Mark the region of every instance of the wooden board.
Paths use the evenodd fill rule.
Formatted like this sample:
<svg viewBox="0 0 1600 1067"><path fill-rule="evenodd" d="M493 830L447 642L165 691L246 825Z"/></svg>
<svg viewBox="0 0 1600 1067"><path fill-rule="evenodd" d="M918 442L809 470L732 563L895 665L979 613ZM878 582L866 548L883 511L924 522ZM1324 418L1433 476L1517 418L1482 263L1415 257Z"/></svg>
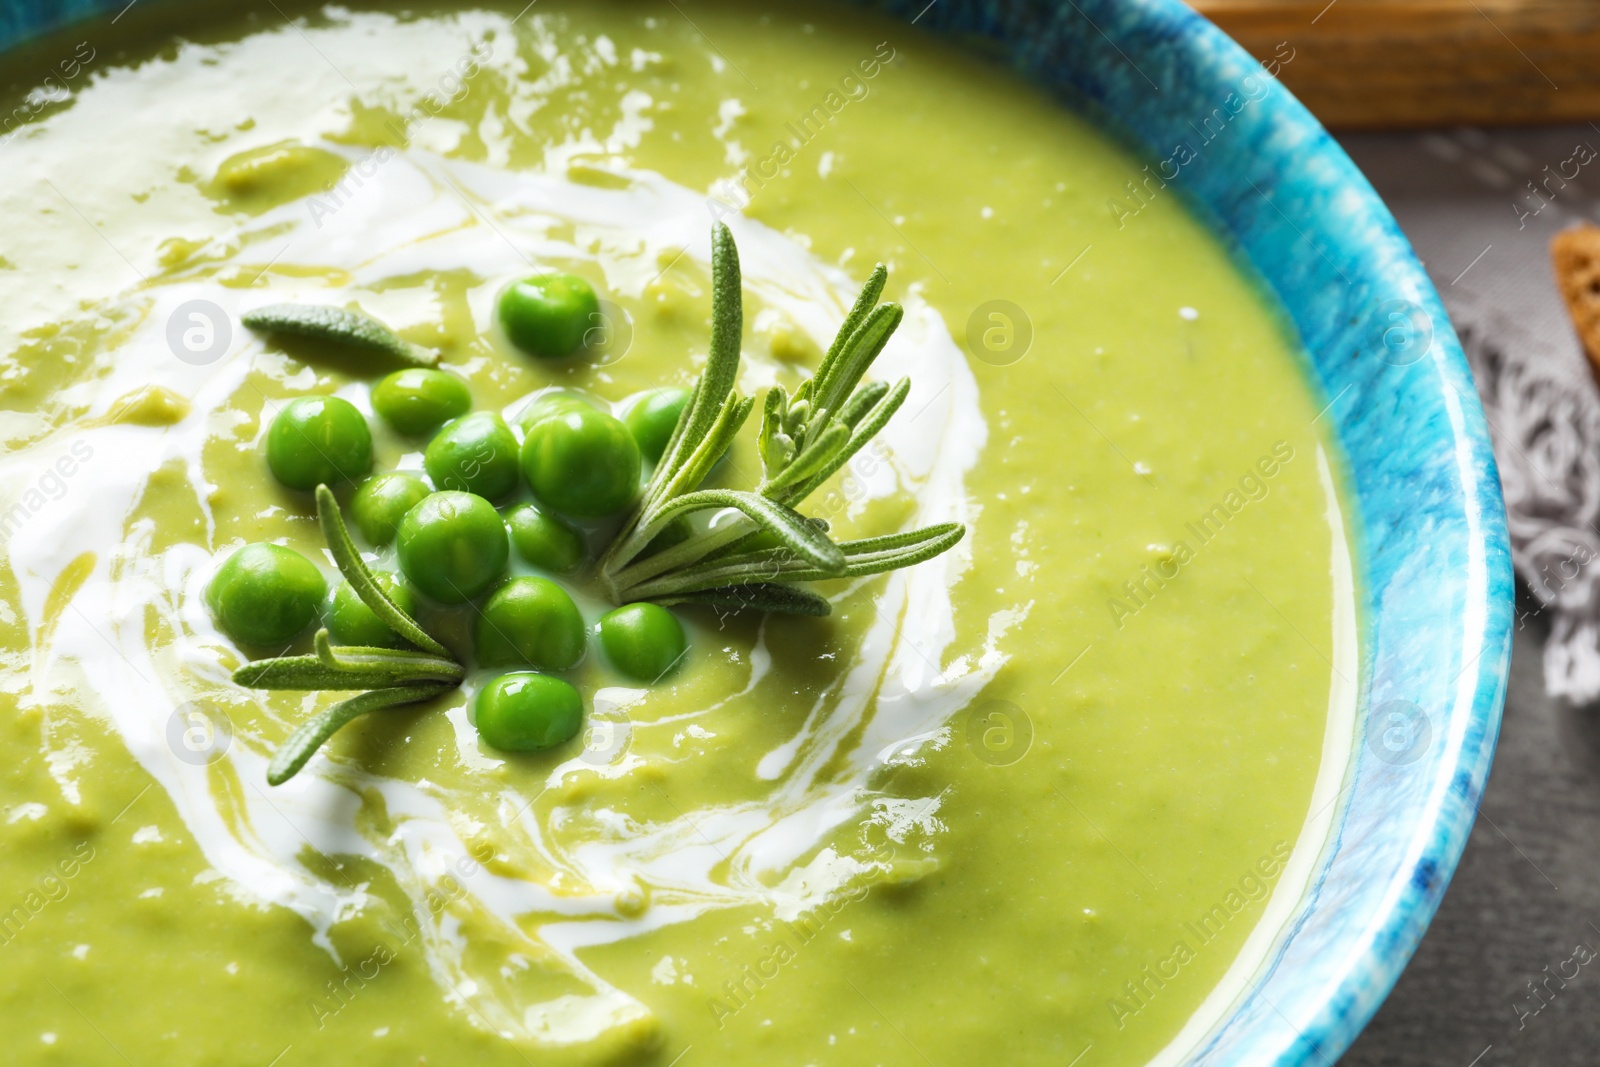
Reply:
<svg viewBox="0 0 1600 1067"><path fill-rule="evenodd" d="M1260 59L1291 54L1278 76L1327 126L1344 129L1594 121L1600 125L1600 0L1332 0L1190 0L1193 5Z"/></svg>

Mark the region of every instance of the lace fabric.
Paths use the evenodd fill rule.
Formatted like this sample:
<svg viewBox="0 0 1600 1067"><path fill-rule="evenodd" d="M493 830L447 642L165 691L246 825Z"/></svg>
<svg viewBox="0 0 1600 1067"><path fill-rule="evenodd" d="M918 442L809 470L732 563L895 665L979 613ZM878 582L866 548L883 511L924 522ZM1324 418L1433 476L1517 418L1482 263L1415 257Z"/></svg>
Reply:
<svg viewBox="0 0 1600 1067"><path fill-rule="evenodd" d="M1464 294L1454 294L1451 310L1488 416L1507 509L1513 561L1517 573L1551 618L1543 660L1548 693L1581 705L1600 702L1600 546L1600 394L1591 378L1574 374L1570 359L1550 358L1539 338Z"/></svg>

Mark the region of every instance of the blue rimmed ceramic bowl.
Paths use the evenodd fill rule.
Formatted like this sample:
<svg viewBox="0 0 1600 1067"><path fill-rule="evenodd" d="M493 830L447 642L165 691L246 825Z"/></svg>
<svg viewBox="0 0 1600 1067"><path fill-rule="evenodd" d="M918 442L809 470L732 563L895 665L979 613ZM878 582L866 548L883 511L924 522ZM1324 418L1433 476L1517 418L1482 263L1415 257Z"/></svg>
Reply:
<svg viewBox="0 0 1600 1067"><path fill-rule="evenodd" d="M1179 144L1205 146L1173 181L1269 282L1296 327L1329 405L1322 417L1350 461L1364 606L1358 733L1327 844L1309 887L1244 992L1185 1058L1188 1064L1324 1064L1342 1054L1391 988L1434 913L1472 827L1497 734L1509 656L1513 590L1502 502L1485 423L1461 350L1431 285L1388 211L1342 149L1260 64L1176 0L877 0L875 5L936 32L985 39L1026 76L1087 110L1153 160L1168 158ZM0 0L0 50L76 19L123 10L129 0Z"/></svg>

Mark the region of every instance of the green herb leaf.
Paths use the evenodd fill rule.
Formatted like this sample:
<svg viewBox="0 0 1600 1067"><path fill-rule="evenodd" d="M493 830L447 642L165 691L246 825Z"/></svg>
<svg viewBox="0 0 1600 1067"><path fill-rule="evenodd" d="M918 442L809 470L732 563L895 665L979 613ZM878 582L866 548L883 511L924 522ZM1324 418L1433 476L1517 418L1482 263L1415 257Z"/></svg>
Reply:
<svg viewBox="0 0 1600 1067"><path fill-rule="evenodd" d="M904 313L899 305L890 303L879 307L869 314L841 350L826 379L818 378L809 425L823 426L834 410L844 402L879 355L902 320Z"/></svg>
<svg viewBox="0 0 1600 1067"><path fill-rule="evenodd" d="M455 661L418 652L369 646L333 646L326 628L316 634L314 642L317 658L324 666L349 673L361 673L380 670L392 672L395 679L391 684L415 681L433 681L457 683L466 675L463 667Z"/></svg>
<svg viewBox="0 0 1600 1067"><path fill-rule="evenodd" d="M854 429L863 418L891 389L888 383L879 381L867 383L859 387L841 409L837 419ZM909 389L909 380L905 379L905 384Z"/></svg>
<svg viewBox="0 0 1600 1067"><path fill-rule="evenodd" d="M641 532L651 537L678 515L713 508L735 508L776 537L788 551L821 571L842 572L845 563L843 552L825 534L803 516L785 506L750 492L727 490L704 490L680 497L659 509L656 515Z"/></svg>
<svg viewBox="0 0 1600 1067"><path fill-rule="evenodd" d="M846 344L876 306L886 286L888 274L886 265L878 263L840 328L833 343L813 377L814 381L827 381Z"/></svg>
<svg viewBox="0 0 1600 1067"><path fill-rule="evenodd" d="M298 728L280 748L269 765L267 779L270 785L281 785L299 772L315 752L341 728L362 715L382 709L424 701L449 691L453 686L422 685L377 689L343 701L326 709Z"/></svg>
<svg viewBox="0 0 1600 1067"><path fill-rule="evenodd" d="M357 596L398 636L421 649L441 657L451 658L450 651L424 631L420 625L389 598L375 580L353 544L332 491L325 485L318 485L316 492L317 512L320 525L336 565Z"/></svg>
<svg viewBox="0 0 1600 1067"><path fill-rule="evenodd" d="M961 541L966 531L965 525L958 523L942 523L906 532L845 542L840 545L848 560L847 573L851 576L860 576L912 565L943 553Z"/></svg>
<svg viewBox="0 0 1600 1067"><path fill-rule="evenodd" d="M821 617L829 615L832 607L827 600L807 590L789 585L770 583L760 583L751 585L727 586L662 598L658 601L663 604L698 604L740 612L751 611Z"/></svg>
<svg viewBox="0 0 1600 1067"><path fill-rule="evenodd" d="M662 454L662 460L657 464L656 474L667 465L667 460L675 454L685 434L697 398L701 389L701 383L698 379L691 389L689 399L681 412ZM658 478L653 473L651 489L657 484Z"/></svg>
<svg viewBox="0 0 1600 1067"><path fill-rule="evenodd" d="M394 684L394 674L387 669L351 670L329 667L316 656L285 656L245 664L234 671L232 678L236 684L258 689L311 691L320 690L361 690L378 688Z"/></svg>
<svg viewBox="0 0 1600 1067"><path fill-rule="evenodd" d="M629 593L639 599L651 599L731 585L757 583L814 581L840 577L858 578L910 566L941 554L964 538L965 526L948 522L898 534L840 543L846 562L843 572L829 573L816 568L781 547L721 557L633 587Z"/></svg>
<svg viewBox="0 0 1600 1067"><path fill-rule="evenodd" d="M441 684L451 686L457 685L465 673L457 664L448 670L429 664L366 666L330 666L315 655L281 657L249 663L237 668L232 676L234 683L256 689L311 691L323 690L342 691L366 690L412 684Z"/></svg>
<svg viewBox="0 0 1600 1067"><path fill-rule="evenodd" d="M736 245L727 226L717 222L712 233L712 327L708 361L689 404L680 418L682 433L676 435L657 468L653 484L665 482L675 475L691 450L700 444L716 420L736 382L742 344L742 277Z"/></svg>
<svg viewBox="0 0 1600 1067"><path fill-rule="evenodd" d="M256 309L241 316L242 324L253 330L285 336L311 339L365 353L377 353L415 366L435 366L439 360L438 355L405 341L377 319L362 313L323 305L291 304L275 304Z"/></svg>

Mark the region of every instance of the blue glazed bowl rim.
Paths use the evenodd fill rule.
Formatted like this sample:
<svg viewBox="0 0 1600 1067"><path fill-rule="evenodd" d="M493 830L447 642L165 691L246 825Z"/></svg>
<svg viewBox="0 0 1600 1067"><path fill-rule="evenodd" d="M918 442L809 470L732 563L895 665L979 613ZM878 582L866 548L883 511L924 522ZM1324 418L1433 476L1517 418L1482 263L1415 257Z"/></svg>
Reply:
<svg viewBox="0 0 1600 1067"><path fill-rule="evenodd" d="M1356 744L1331 838L1307 893L1244 994L1186 1057L1186 1064L1325 1064L1339 1056L1371 1018L1416 948L1466 844L1492 760L1509 664L1513 588L1503 507L1487 427L1461 348L1435 290L1386 207L1347 155L1295 98L1253 60L1222 33L1177 0L861 0L929 30L993 41L1024 77L1066 96L1153 160L1166 158L1185 121L1200 135L1219 114L1228 139L1204 145L1212 161L1183 176L1182 192L1265 278L1300 333L1354 475L1357 570L1363 575L1362 692ZM128 0L0 0L0 50L85 18L119 13ZM1429 716L1435 742L1414 762L1397 764L1372 743L1372 711L1402 697ZM1397 303L1418 313L1432 331L1426 351L1407 364L1384 352L1386 319L1372 315ZM1432 583L1418 580L1419 561L1435 568Z"/></svg>

